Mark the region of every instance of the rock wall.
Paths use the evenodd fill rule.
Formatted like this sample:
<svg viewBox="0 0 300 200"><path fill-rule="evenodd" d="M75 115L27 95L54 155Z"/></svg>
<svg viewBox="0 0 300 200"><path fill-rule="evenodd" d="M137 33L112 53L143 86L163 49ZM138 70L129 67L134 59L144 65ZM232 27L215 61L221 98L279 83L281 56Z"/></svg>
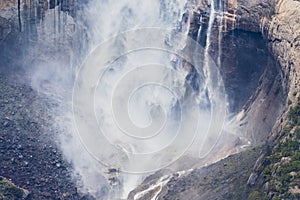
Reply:
<svg viewBox="0 0 300 200"><path fill-rule="evenodd" d="M250 31L262 33L267 40L272 54L278 63L283 73L283 84L286 86L289 98L293 101L298 97L295 93L299 93L299 88L297 87L299 84L300 62L300 1L296 0L253 0L249 1L239 0L234 2L228 3L228 9L235 13L234 21L235 25L235 28Z"/></svg>
<svg viewBox="0 0 300 200"><path fill-rule="evenodd" d="M299 21L300 13L300 2L293 0L253 0L249 1L243 0L228 0L226 4L224 30L228 31L238 29L251 32L261 33L267 42L270 51L276 63L269 67L268 71L269 75L262 77L261 82L256 92L245 106L239 116L240 124L248 130L247 134L251 134L257 144L262 143L271 135L269 130L273 129L274 134L281 130L287 115L288 107L296 104L296 101L299 95L299 87L300 53L299 49L300 33ZM271 75L270 72L276 68L275 74Z"/></svg>
<svg viewBox="0 0 300 200"><path fill-rule="evenodd" d="M73 67L78 66L88 46L86 42L77 42L80 41L85 41L87 37L86 28L84 22L79 13L82 7L86 1L79 3L75 0L33 0L29 1L22 0L18 1L1 1L0 18L0 72L7 75L19 73L19 80L26 79L27 83L31 81L33 88L39 91L43 91L47 88L43 88L44 83L55 85L55 83L50 81L49 73L58 79L64 80L64 85L71 85L72 80L75 76ZM59 90L63 90L60 85Z"/></svg>
<svg viewBox="0 0 300 200"><path fill-rule="evenodd" d="M270 1L259 2L253 1L251 5L249 6L251 13L259 12L260 15L253 14L255 23L252 23L251 20L244 20L243 26L237 24L237 28L244 28L251 31L257 31L261 32L266 40L267 40L270 51L277 63L277 68L279 68L279 73L275 81L277 81L277 89L282 88L284 95L283 97L284 103L283 111L273 127L271 138L276 137L277 133L281 131L285 125L287 120L287 113L290 107L295 105L300 94L300 87L299 89L300 81L299 77L300 75L300 1L288 0L283 1L281 0L274 1L270 0ZM258 110L260 102L258 101L254 101L247 110ZM245 18L247 14L237 11L238 14L236 20ZM250 2L238 1L238 7L242 8ZM257 98L265 101L270 95L263 98ZM252 111L246 113L253 117ZM272 99L277 100L278 97L273 96ZM258 123L254 121L254 124L260 124ZM275 113L275 109L271 112Z"/></svg>
<svg viewBox="0 0 300 200"><path fill-rule="evenodd" d="M279 63L281 67L284 72L284 77L283 77L288 88L289 93L288 98L294 103L299 95L300 79L300 13L300 1L292 0L281 0L276 3L275 12L271 19L263 18L261 22L261 25L263 33L268 40L273 54L276 59Z"/></svg>
<svg viewBox="0 0 300 200"><path fill-rule="evenodd" d="M233 0L236 2L232 3L231 4L229 0L228 9L231 10L235 10L234 13L236 14L235 21L235 28L246 30L246 31L261 32L261 22L263 18L265 18L270 19L273 15L274 14L275 0L252 0L248 1L244 0ZM232 5L236 5L233 8Z"/></svg>

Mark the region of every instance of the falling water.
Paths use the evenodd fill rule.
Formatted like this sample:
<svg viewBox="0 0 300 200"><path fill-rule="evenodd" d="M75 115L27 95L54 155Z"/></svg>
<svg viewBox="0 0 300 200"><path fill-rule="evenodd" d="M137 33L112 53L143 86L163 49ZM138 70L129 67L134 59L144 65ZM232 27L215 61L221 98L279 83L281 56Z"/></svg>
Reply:
<svg viewBox="0 0 300 200"><path fill-rule="evenodd" d="M130 54L123 55L122 52L126 52L129 47L133 45L139 44L143 46L153 39L153 45L157 39L152 36L153 31L147 32L147 28L151 27L155 27L166 35L159 34L159 37L166 37L166 42L175 52L179 52L185 47L187 35L189 28L189 13L186 2L182 1L164 2L166 1L151 1L135 2L127 0L116 3L106 2L92 1L87 9L88 20L90 31L90 43L92 47L98 47L94 44L100 44L99 49L104 41L112 41L112 46L106 47L104 52L100 56L122 55L117 61L110 64L95 88L96 111L96 115L104 135L114 146L105 148L103 142L104 138L98 141L102 142L102 152L98 152L96 148L93 152L96 156L105 151L107 157L111 157L110 162L106 167L115 166L125 171L148 171L156 164L155 168L159 169L160 163L164 163L167 158L173 156L175 150L168 150L165 156L162 152L156 159L156 163L151 159L135 158L134 154L142 152L149 153L160 150L166 142L171 141L179 122L173 119L176 114L176 105L185 98L185 77L187 73L182 67L182 62L178 57L167 52L148 49L141 49ZM126 137L117 126L126 127L131 123L122 123L122 120L116 120L122 124L115 125L115 117L120 118L122 113L129 115L129 119L134 122L133 126L146 127L157 121L159 122L160 118L153 118L153 112L158 112L155 116L160 113L161 108L165 111L167 123L162 135L146 141L141 140L136 143L134 139ZM111 91L117 90L120 84L124 90L132 90L131 85L143 86L142 81L150 78L155 80L159 85L138 88L128 100L128 110L123 110L124 106L127 100L123 94L121 99L115 98L116 106L120 105L117 109L118 114L114 117L111 113L110 99L115 94ZM112 190L109 195L114 198L119 197L125 198L128 193L140 182L145 175L127 174L120 174L121 188L118 187ZM139 72L129 80L131 82L118 83L122 78L130 76L132 70ZM145 32L144 38L131 37L131 34L126 34L126 31L132 31L132 34L137 34L140 30ZM144 65L157 65L159 62L160 68L151 68L155 71L148 72ZM177 32L186 36L174 42ZM174 92L172 93L160 86L160 84L165 85ZM93 145L87 139L85 145L90 149ZM180 73L169 73L172 68ZM89 101L84 99L85 95L83 95L82 102ZM119 149L118 153L114 152L115 148ZM94 75L89 73L88 78ZM138 136L146 133L140 132ZM106 159L101 156L101 160ZM86 177L82 178L89 181ZM92 192L91 188L88 188Z"/></svg>
<svg viewBox="0 0 300 200"><path fill-rule="evenodd" d="M75 122L81 140L87 150L95 160L103 163L102 168L99 164L95 164L104 170L111 167L118 168L125 173L119 176L120 185L109 192L111 198L125 197L148 173L158 170L174 162L195 142L188 152L190 156L201 157L207 156L213 148L219 136L225 118L226 100L224 96L223 83L218 71L209 55L213 26L216 16L215 6L212 0L205 50L199 44L193 53L200 62L193 63L178 56L189 50L188 44L192 43L188 37L192 12L188 3L180 1L167 2L163 1L133 2L128 0L117 3L92 1L86 11L90 30L89 41L94 49L79 72L73 95ZM81 171L84 181L89 182L88 175ZM97 66L108 65L103 71L98 71ZM157 41L161 45L154 49L147 46L153 46ZM93 102L88 96L94 97L94 108L88 108ZM87 188L91 193L98 188ZM94 109L96 121L91 117ZM148 27L157 27L158 32ZM97 133L97 128L101 128L101 134ZM153 135L156 130L160 131L158 135ZM86 124L77 125L85 120ZM169 53L170 49L176 54ZM96 79L98 83L93 83Z"/></svg>
<svg viewBox="0 0 300 200"><path fill-rule="evenodd" d="M223 24L224 20L224 10L223 1L221 0L219 0L219 6L218 4L219 9L218 14L219 15L218 24L218 53L217 63L220 68L221 66L221 62L222 46L221 47L222 40L223 26L224 26Z"/></svg>
<svg viewBox="0 0 300 200"><path fill-rule="evenodd" d="M207 30L205 51L204 60L204 71L207 78L210 79L209 68L209 61L208 63L209 52L211 44L212 31L215 20L216 15L215 4L214 0L211 0L210 7L210 12L208 26Z"/></svg>
<svg viewBox="0 0 300 200"><path fill-rule="evenodd" d="M208 104L212 111L218 111L217 115L213 112L211 116L214 122L210 124L210 127L216 127L216 121L220 121L224 122L226 119L224 118L227 107L227 101L225 96L224 98L225 92L222 78L218 69L221 64L220 55L221 57L221 29L222 21L216 20L218 15L222 16L221 3L223 1L219 1L219 5L215 5L215 0L211 0L209 6L210 7L208 20L208 24L205 36L201 35L202 26L201 22L197 37L197 41L201 41L202 36L206 38L204 53L203 73L204 79L204 84L203 91L207 91L199 94L199 98L204 102L203 99L207 98ZM216 61L217 61L217 68L213 68L211 60L210 53L212 42L214 42L214 44L218 44L218 53ZM201 144L199 156L204 157L208 155L214 148L216 144L212 145L206 142ZM204 140L215 140L219 137L218 133L222 130L215 130L206 135ZM216 23L218 24L217 35L218 33L217 41L212 39L215 39L214 24ZM203 13L200 12L200 20Z"/></svg>
<svg viewBox="0 0 300 200"><path fill-rule="evenodd" d="M187 55L189 41L190 21L193 12L186 1L176 0L172 1L154 0L136 1L126 0L118 2L91 0L83 10L86 28L87 40L83 39L82 43L87 43L87 57L81 67L71 67L72 74L78 73L73 92L73 102L66 100L67 108L63 119L58 119L65 132L61 137L62 149L67 159L72 162L79 181L79 189L84 193L89 193L99 199L106 198L110 199L125 198L127 194L139 184L145 176L174 162L181 157L189 146L188 154L196 159L208 155L218 139L225 118L226 102L225 94L221 77L215 64L209 55L212 39L213 26L217 15L214 1L212 1L208 25L205 48L199 45L188 54L193 54L198 62L192 63L182 55ZM70 17L60 12L59 8L54 8L50 15L53 18L44 21L53 27L52 33L58 37L55 44L62 39L57 36L64 34L66 28L63 24L73 25ZM46 74L46 78L54 83L58 82L66 88L66 81L73 80L73 76L68 77L68 71L62 73L58 66L59 77ZM119 174L117 187L108 184L107 172L109 168L116 168L124 172ZM161 134L153 136L147 127L156 128L153 132L162 130ZM201 39L202 25L198 32L197 41ZM147 48L155 43L159 43L159 48ZM38 79L35 84L40 81L42 73L37 73ZM74 49L76 55L70 55L72 60L79 56ZM71 102L73 106L73 113L68 110ZM138 143L134 137L143 137ZM102 66L107 66L102 71L98 71ZM68 39L67 33L62 40ZM128 130L137 130L133 134ZM219 57L221 44L219 40ZM178 129L185 133L180 135ZM64 17L60 24L60 17ZM62 63L53 63L57 66ZM101 128L101 134L97 132ZM135 156L142 152L141 156ZM77 125L84 122L82 126Z"/></svg>

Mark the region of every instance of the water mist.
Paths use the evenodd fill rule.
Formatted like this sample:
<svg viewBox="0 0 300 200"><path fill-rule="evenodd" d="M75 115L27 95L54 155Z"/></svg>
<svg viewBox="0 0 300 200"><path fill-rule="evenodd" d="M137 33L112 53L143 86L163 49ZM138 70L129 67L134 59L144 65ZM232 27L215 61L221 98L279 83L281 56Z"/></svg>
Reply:
<svg viewBox="0 0 300 200"><path fill-rule="evenodd" d="M61 103L60 111L56 116L61 147L66 159L72 163L79 188L83 193L89 193L98 199L123 199L148 175L169 166L174 170L182 169L180 158L187 155L196 159L207 157L216 145L227 122L227 101L223 82L218 69L219 59L215 62L209 56L213 25L217 16L222 16L221 10L214 9L216 2L211 1L205 48L188 36L190 29L190 20L193 15L193 3L177 0L171 1L153 0L138 1L124 0L119 2L91 0L81 10L81 19L70 23L78 27L85 27L72 34L86 33L82 41L78 41L81 52L74 50L69 63L64 63L59 59L52 62L37 64L49 66L52 70L51 74L39 68L34 68L32 84L37 91L44 91L40 83L46 79L56 85L64 86L65 93L54 88L47 90L47 94ZM56 18L60 12L57 8L52 15ZM197 37L202 37L201 26ZM61 71L61 66L69 66L65 70ZM59 30L55 37L61 38ZM67 21L71 18L63 15Z"/></svg>

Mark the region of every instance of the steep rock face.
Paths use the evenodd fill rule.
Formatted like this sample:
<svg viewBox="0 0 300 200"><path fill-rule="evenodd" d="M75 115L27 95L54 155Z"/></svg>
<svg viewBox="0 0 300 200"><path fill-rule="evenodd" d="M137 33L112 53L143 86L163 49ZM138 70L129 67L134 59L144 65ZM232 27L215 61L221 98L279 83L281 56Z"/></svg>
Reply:
<svg viewBox="0 0 300 200"><path fill-rule="evenodd" d="M45 84L55 85L51 78L49 74L53 77L65 80L64 85L71 85L72 78L63 78L69 76L74 78L74 69L81 60L83 54L87 47L87 43L77 41L84 41L87 37L84 22L79 23L74 20L79 19L80 6L73 0L57 0L53 1L39 0L34 0L30 1L6 1L2 2L0 12L0 72L7 75L14 75L19 74L19 80L23 79L32 83L33 88L39 91L47 91ZM63 93L65 92L61 85L58 89ZM46 70L51 73L45 73ZM85 5L83 1L81 5Z"/></svg>
<svg viewBox="0 0 300 200"><path fill-rule="evenodd" d="M1 41L5 40L10 33L11 31L11 27L8 20L6 18L2 17L0 17L0 41Z"/></svg>
<svg viewBox="0 0 300 200"><path fill-rule="evenodd" d="M260 32L261 30L261 22L263 17L268 18L272 18L270 17L274 14L275 0L253 0L249 1L241 0L233 0L236 2L229 1L228 6L228 10L232 10L235 14L235 28L236 28L248 31L256 32Z"/></svg>
<svg viewBox="0 0 300 200"><path fill-rule="evenodd" d="M269 41L272 52L274 56L279 63L281 67L284 72L284 79L288 87L289 91L289 97L294 103L299 94L300 74L300 2L293 0L287 0L283 1L278 1L275 10L275 15L270 19L263 18L262 23L262 29L264 34Z"/></svg>
<svg viewBox="0 0 300 200"><path fill-rule="evenodd" d="M277 80L279 86L284 90L283 92L287 95L285 101L285 108L281 116L276 122L273 128L271 140L277 137L277 132L281 131L287 122L289 107L297 105L297 99L300 93L299 86L300 82L299 78L300 74L300 49L299 45L300 39L300 1L288 0L286 1L276 1L276 6L274 6L274 14L271 16L261 15L258 21L259 21L260 29L264 37L267 39L269 48L279 68L279 75L275 81ZM254 107L255 111L257 107L255 100L249 108Z"/></svg>
<svg viewBox="0 0 300 200"><path fill-rule="evenodd" d="M266 73L262 78L257 90L244 107L238 118L242 127L252 136L254 143L259 144L263 143L270 135L271 128L275 133L281 130L287 115L284 111L287 105L287 99L295 104L296 100L299 95L299 68L300 64L299 59L299 29L299 1L290 0L286 1L263 0L243 1L230 1L227 2L227 11L225 14L225 23L227 30L234 29L239 29L252 32L260 32L268 42L269 49L276 63L270 64ZM274 123L279 116L282 116L274 125ZM227 14L232 12L232 16Z"/></svg>
<svg viewBox="0 0 300 200"><path fill-rule="evenodd" d="M30 1L22 0L4 0L0 2L0 10L7 9L15 8L18 9L23 10L24 7L26 7L30 9L36 13L37 15L44 12L44 11L48 9L52 9L58 6L59 6L62 11L67 11L72 13L75 12L76 0L34 0Z"/></svg>
<svg viewBox="0 0 300 200"><path fill-rule="evenodd" d="M244 106L237 118L240 124L241 131L247 131L247 135L251 137L254 145L262 144L270 135L270 133L277 119L282 113L286 99L288 85L283 77L285 73L282 69L282 65L278 63L277 56L272 53L272 48L268 48L272 56L266 64L266 70L262 76L255 92ZM238 29L250 32L261 33L265 39L264 27L263 23L272 19L275 12L275 6L278 2L272 0L234 1L227 1L227 8L226 6L227 13L234 13L229 20L225 20L227 31L231 29ZM270 46L271 43L268 41L267 45Z"/></svg>
<svg viewBox="0 0 300 200"><path fill-rule="evenodd" d="M228 1L227 10L236 14L235 15L234 20L235 28L255 32L261 32L266 39L268 40L271 52L278 63L283 73L283 83L289 91L289 98L294 99L296 95L291 95L291 93L297 92L297 86L299 83L299 72L300 58L299 54L300 28L299 19L300 21L299 8L300 4L299 1L293 0L253 0L251 1Z"/></svg>

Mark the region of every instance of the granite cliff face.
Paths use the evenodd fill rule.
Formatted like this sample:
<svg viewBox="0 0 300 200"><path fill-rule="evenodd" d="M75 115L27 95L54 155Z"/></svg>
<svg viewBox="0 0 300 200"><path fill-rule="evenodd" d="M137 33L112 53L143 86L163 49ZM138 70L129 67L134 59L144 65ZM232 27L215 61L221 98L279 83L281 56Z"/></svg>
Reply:
<svg viewBox="0 0 300 200"><path fill-rule="evenodd" d="M272 18L263 18L261 22L262 31L266 38L268 39L272 53L278 62L282 69L284 73L284 80L288 88L289 95L288 96L291 101L295 103L299 94L300 58L300 2L293 0L289 0L285 1L278 1L275 8L275 12Z"/></svg>
<svg viewBox="0 0 300 200"><path fill-rule="evenodd" d="M41 68L48 60L62 64L63 63L67 66L73 66L77 64L82 50L85 44L76 41L86 38L84 31L84 26L79 24L75 25L75 16L79 15L80 7L74 0L60 1L62 0L42 0L22 1L12 0L10 1L1 1L0 6L0 67L11 66L2 71L5 73L9 71L19 72L22 68L29 72L28 68L33 68L35 72L37 68ZM50 67L50 70L53 69L56 67Z"/></svg>
<svg viewBox="0 0 300 200"><path fill-rule="evenodd" d="M251 1L238 1L232 2L228 1L228 6L229 12L235 13L235 15L230 22L235 23L235 28L253 32L260 32L268 42L269 48L282 71L283 71L283 83L289 93L289 98L294 102L296 98L295 95L291 95L291 93L298 92L296 88L299 83L299 39L300 35L299 14L299 1L295 0L289 0L285 1L279 0L255 0Z"/></svg>
<svg viewBox="0 0 300 200"><path fill-rule="evenodd" d="M273 90L276 94L281 87L284 96L273 95L275 96L269 94L257 99L263 99L264 103L270 96L271 98L270 103L279 98L285 101L282 114L280 118L273 127L272 135L273 135L282 130L285 125L285 122L287 118L287 113L292 105L296 106L299 93L299 81L300 59L299 52L300 54L299 45L300 30L299 21L299 8L300 4L299 1L253 1L245 2L243 1L237 2L236 21L244 20L244 24L237 23L237 28L241 28L247 30L261 33L267 42L270 51L276 62L276 66L279 70L277 76L274 80L276 86ZM260 119L251 123L258 125L261 120L260 116L255 114L255 111L260 109L260 102L254 100L245 111L246 115L250 116L250 124L253 119ZM250 12L253 15L254 23L251 22L252 18L248 20L251 23L247 25L247 17ZM270 115L263 119L273 119ZM278 104L276 109L280 109L280 104ZM242 8L240 12L238 12L238 7ZM250 11L245 13L245 8ZM262 107L262 110L269 110L268 109ZM275 112L273 109L270 114ZM258 15L254 13L261 13ZM267 138L263 138L263 141Z"/></svg>

